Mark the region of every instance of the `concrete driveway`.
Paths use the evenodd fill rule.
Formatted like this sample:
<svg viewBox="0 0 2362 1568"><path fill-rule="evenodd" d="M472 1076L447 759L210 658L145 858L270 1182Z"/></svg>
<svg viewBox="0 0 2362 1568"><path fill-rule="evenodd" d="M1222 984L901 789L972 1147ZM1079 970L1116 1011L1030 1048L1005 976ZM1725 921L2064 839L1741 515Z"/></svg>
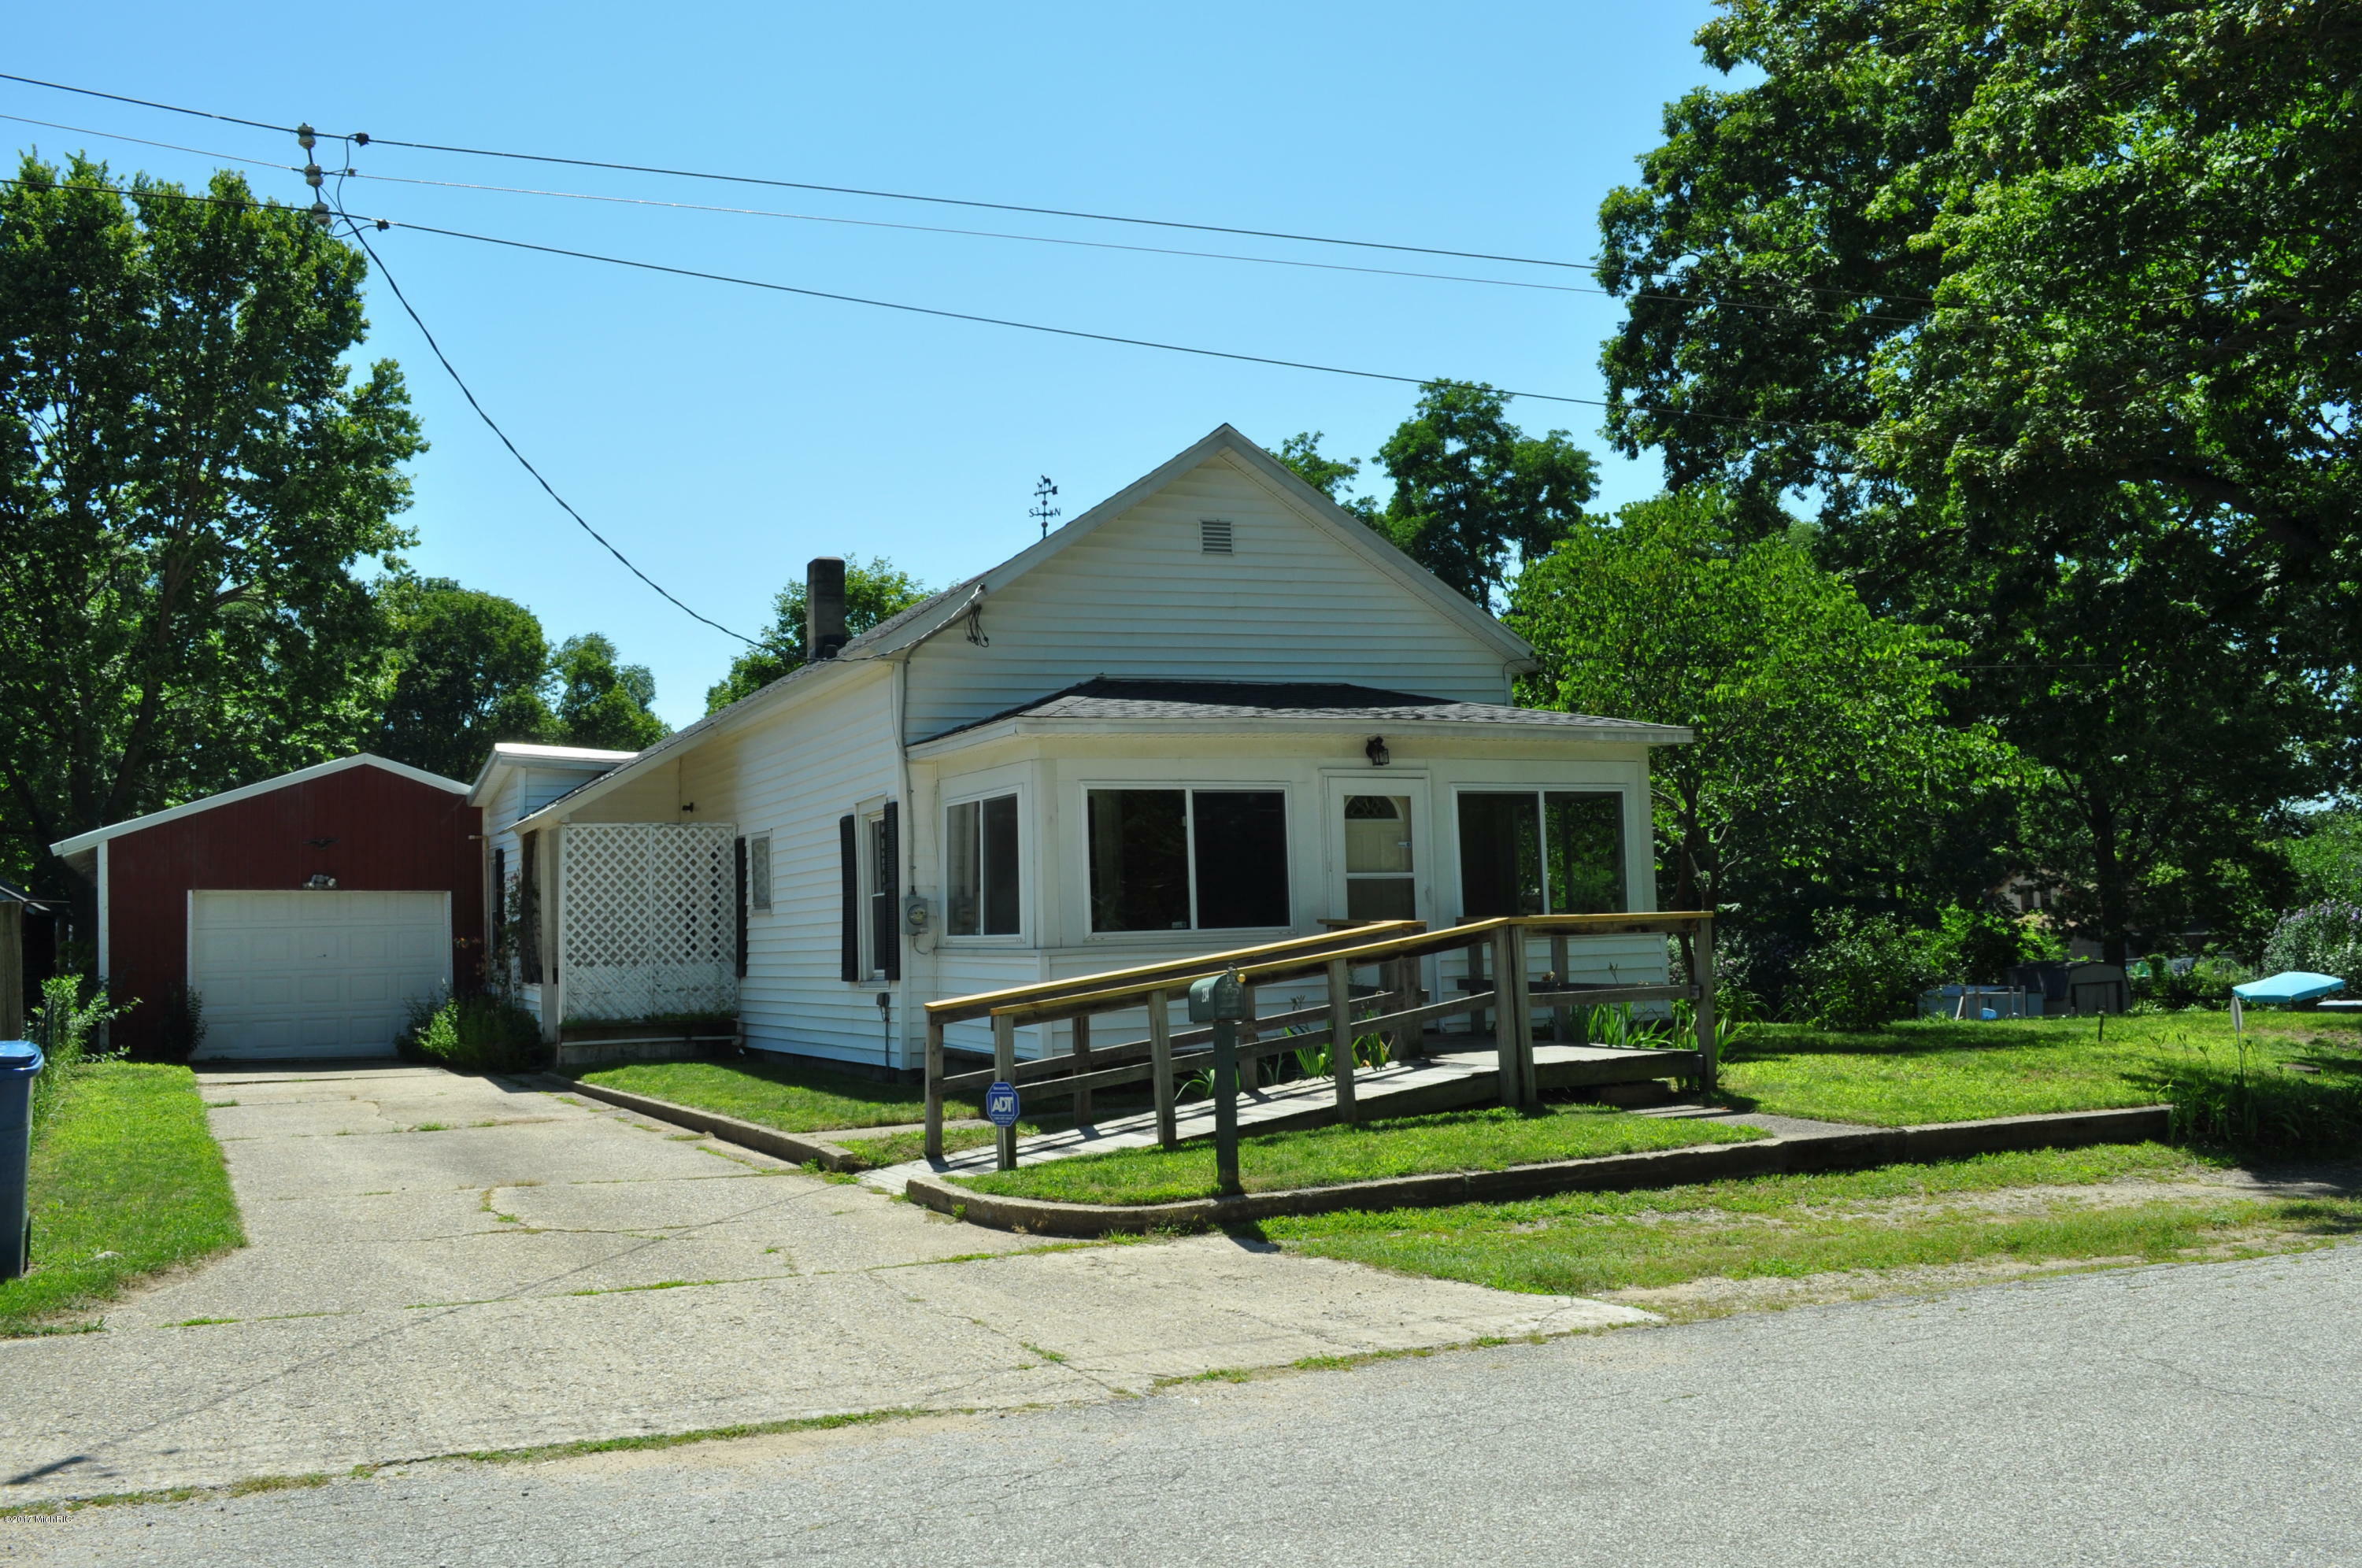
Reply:
<svg viewBox="0 0 2362 1568"><path fill-rule="evenodd" d="M1329 1355L1648 1321L1628 1307L1397 1277L1220 1238L1077 1249L955 1224L846 1180L830 1180L608 1107L507 1082L392 1065L320 1072L203 1073L252 1245L108 1310L101 1332L0 1342L0 1505L324 1471L441 1454L898 1408L988 1410L1122 1397L1175 1376Z"/></svg>

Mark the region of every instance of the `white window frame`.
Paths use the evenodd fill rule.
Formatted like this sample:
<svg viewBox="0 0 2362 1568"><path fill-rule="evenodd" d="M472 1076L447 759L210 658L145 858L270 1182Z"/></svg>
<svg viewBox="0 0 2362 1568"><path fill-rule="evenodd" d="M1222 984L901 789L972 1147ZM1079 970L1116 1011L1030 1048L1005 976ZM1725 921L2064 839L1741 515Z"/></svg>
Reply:
<svg viewBox="0 0 2362 1568"><path fill-rule="evenodd" d="M1620 897L1625 910L1614 912L1642 913L1653 909L1653 896L1644 902L1635 893L1636 863L1631 850L1636 808L1634 791L1618 783L1606 782L1480 783L1462 782L1453 785L1449 824L1452 875L1452 906L1466 919L1466 869L1461 859L1460 835L1461 801L1468 795L1527 795L1535 799L1539 822L1545 829L1540 837L1543 913L1558 912L1548 910L1551 893L1544 800L1550 794L1608 794L1619 798L1619 828L1624 875ZM1646 862L1651 885L1655 875L1653 853Z"/></svg>
<svg viewBox="0 0 2362 1568"><path fill-rule="evenodd" d="M1262 933L1294 930L1297 903L1303 891L1299 884L1297 790L1287 781L1261 780L1120 778L1082 781L1078 818L1081 912L1085 939L1096 943L1194 937L1210 933ZM1089 799L1096 790L1179 791L1185 794L1184 828L1190 922L1187 930L1139 931L1101 931L1093 926ZM1196 867L1196 820L1193 795L1200 791L1223 793L1276 793L1282 797L1285 845L1282 862L1287 875L1288 920L1277 925L1208 927L1199 922Z"/></svg>
<svg viewBox="0 0 2362 1568"><path fill-rule="evenodd" d="M988 785L967 780L957 792L944 792L940 798L937 846L942 898L942 930L938 943L956 947L1030 947L1033 927L1032 891L1036 881L1033 867L1041 864L1035 845L1039 836L1031 810L1032 802L1030 786L1021 779ZM952 810L962 805L980 803L1003 797L1015 797L1019 842L1018 856L1018 930L1012 933L982 933L954 935L949 931L951 845L949 825Z"/></svg>

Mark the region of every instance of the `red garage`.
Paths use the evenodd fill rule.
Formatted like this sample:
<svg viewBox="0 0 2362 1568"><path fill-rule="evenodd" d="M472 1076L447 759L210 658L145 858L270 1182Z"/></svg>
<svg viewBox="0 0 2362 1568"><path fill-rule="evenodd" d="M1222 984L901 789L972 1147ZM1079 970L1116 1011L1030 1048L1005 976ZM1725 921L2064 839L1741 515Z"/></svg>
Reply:
<svg viewBox="0 0 2362 1568"><path fill-rule="evenodd" d="M160 1045L164 999L184 983L202 998L205 1057L301 1059L390 1055L408 999L474 981L483 937L479 809L466 803L469 785L366 754L331 761L80 835L50 846L96 882L99 967L115 997L140 1004L115 1028L114 1041L137 1052Z"/></svg>

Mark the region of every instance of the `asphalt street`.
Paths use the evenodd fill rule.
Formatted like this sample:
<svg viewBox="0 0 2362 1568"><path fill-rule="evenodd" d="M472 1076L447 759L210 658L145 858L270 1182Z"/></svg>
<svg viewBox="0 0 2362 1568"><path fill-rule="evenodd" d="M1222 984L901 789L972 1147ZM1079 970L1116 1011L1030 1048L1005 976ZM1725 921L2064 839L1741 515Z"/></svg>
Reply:
<svg viewBox="0 0 2362 1568"><path fill-rule="evenodd" d="M2332 1564L2362 1562L2362 1360L2355 1353L2362 1246L2287 1257L2071 1275L1955 1293L1437 1353L1232 1384L1191 1382L1133 1399L527 1464L425 1463L306 1489L0 1522L0 1560L61 1563L222 1564L1140 1563L1766 1564Z"/></svg>

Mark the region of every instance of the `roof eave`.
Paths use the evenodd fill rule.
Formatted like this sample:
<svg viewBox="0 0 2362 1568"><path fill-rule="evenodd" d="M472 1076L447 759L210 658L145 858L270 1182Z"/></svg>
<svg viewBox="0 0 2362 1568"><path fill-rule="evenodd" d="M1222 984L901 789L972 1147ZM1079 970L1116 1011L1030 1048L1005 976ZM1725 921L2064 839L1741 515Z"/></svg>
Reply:
<svg viewBox="0 0 2362 1568"><path fill-rule="evenodd" d="M1435 732L1461 738L1493 736L1591 744L1659 745L1693 744L1695 733L1686 727L1638 724L1596 727L1466 719L1390 720L1385 717L1318 719L1189 717L1123 719L1020 715L911 745L909 755L922 760L1014 739L1101 734L1365 735L1385 728L1401 739Z"/></svg>

